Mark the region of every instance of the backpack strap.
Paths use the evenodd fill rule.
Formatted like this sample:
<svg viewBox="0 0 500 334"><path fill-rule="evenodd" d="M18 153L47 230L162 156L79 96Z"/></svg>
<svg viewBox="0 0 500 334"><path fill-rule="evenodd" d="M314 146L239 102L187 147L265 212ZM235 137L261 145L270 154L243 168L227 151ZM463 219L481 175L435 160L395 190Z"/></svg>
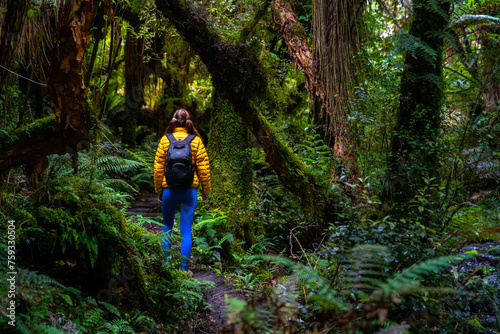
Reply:
<svg viewBox="0 0 500 334"><path fill-rule="evenodd" d="M172 133L167 133L166 136L168 139L170 143L175 142L176 140Z"/></svg>
<svg viewBox="0 0 500 334"><path fill-rule="evenodd" d="M182 141L185 141L189 143L197 136L194 134L190 134Z"/></svg>

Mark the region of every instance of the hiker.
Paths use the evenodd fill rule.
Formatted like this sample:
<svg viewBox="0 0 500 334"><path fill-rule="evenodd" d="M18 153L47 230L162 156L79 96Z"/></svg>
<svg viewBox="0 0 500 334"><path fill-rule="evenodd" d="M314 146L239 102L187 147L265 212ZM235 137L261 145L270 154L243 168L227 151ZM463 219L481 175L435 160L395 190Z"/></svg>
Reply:
<svg viewBox="0 0 500 334"><path fill-rule="evenodd" d="M156 154L154 165L154 174L155 190L162 205L163 220L164 224L162 238L162 245L165 261L168 256L167 252L171 247L171 237L177 205L180 204L180 231L182 239L181 246L182 257L180 271L187 271L191 249L191 233L194 214L197 203L197 189L201 182L202 188L201 192L203 202L206 202L210 191L210 176L208 156L200 135L189 118L189 113L184 109L180 109L175 112L173 117L166 128L165 134L161 139Z"/></svg>

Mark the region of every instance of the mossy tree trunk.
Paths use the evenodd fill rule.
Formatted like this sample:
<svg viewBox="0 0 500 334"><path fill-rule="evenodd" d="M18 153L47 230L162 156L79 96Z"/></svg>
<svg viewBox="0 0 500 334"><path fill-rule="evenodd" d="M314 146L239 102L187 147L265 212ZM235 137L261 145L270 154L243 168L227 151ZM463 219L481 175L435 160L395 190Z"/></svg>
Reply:
<svg viewBox="0 0 500 334"><path fill-rule="evenodd" d="M250 202L255 194L253 183L253 170L251 156L250 134L246 128L241 122L237 114L227 100L216 97L211 114L208 150L210 157L212 189L211 196L211 202L215 207L230 208L226 228L230 232L236 237L245 241L250 246L255 240L255 236L264 231L262 226L258 226L249 209Z"/></svg>
<svg viewBox="0 0 500 334"><path fill-rule="evenodd" d="M137 116L144 102L144 94L145 66L142 57L144 46L143 38L137 37L140 27L140 23L138 18L133 18L131 24L133 28L133 32L129 30L126 38L124 55L125 63L124 75L125 79L125 93L124 116L122 142L126 145L131 148L135 147L136 143Z"/></svg>
<svg viewBox="0 0 500 334"><path fill-rule="evenodd" d="M402 74L400 90L400 103L397 114L397 120L391 145L391 153L388 158L388 188L383 197L399 203L405 203L415 195L424 184L424 180L433 177L437 166L438 148L438 137L441 119L441 109L443 105L442 63L442 54L444 41L443 31L449 22L450 14L450 2L446 1L438 2L426 0L416 0L413 4L412 20L409 35L415 38L413 49L406 52L405 59L405 68Z"/></svg>
<svg viewBox="0 0 500 334"><path fill-rule="evenodd" d="M258 107L259 101L266 99L266 91L267 87L265 74L258 64L257 56L244 44L232 44L225 42L219 34L213 30L204 17L203 10L199 8L194 9L192 3L178 0L165 1L161 0L156 0L157 7L173 24L177 30L186 40L203 61L212 76L212 80L222 96L230 102L245 126L253 135L258 143L264 150L267 160L278 176L284 187L299 197L303 206L308 208L310 212L321 215L324 208L325 188L319 186L317 181L304 165L285 143L278 138L273 128L263 116Z"/></svg>
<svg viewBox="0 0 500 334"><path fill-rule="evenodd" d="M32 124L22 127L9 134L3 133L0 139L0 174L4 174L10 170L24 164L32 164L42 159L47 155L70 153L75 160L78 150L86 146L90 141L89 128L89 116L86 106L87 89L82 82L82 68L85 52L90 39L89 32L92 26L94 16L99 0L71 0L65 2L58 11L57 25L47 78L47 90L53 101L52 106L55 114L36 121Z"/></svg>

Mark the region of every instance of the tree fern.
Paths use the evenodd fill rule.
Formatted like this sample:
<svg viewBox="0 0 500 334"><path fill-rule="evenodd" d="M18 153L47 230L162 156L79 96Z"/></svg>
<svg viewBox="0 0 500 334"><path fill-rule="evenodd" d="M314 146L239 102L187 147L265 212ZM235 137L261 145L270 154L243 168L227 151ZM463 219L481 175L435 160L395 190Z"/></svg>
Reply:
<svg viewBox="0 0 500 334"><path fill-rule="evenodd" d="M387 270L392 258L389 250L386 246L372 245L362 245L353 248L346 253L342 263L342 270L343 286L348 289L348 292L358 296L366 297L373 291L382 285L383 280L387 275Z"/></svg>

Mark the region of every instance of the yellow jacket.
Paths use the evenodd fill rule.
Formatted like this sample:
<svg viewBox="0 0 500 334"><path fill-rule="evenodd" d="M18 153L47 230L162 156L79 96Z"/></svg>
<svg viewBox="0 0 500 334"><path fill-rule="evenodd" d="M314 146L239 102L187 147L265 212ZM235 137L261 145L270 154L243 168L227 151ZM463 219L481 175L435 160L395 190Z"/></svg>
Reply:
<svg viewBox="0 0 500 334"><path fill-rule="evenodd" d="M201 179L202 189L202 193L207 196L210 192L210 180L209 159L201 138L197 135L190 143L192 151L192 160L196 167L195 169L198 173L195 172L193 183L190 187L197 188L199 185ZM167 137L164 135L161 139L157 149L154 165L154 172L155 192L159 195L164 188L168 188L164 175L167 154L170 143ZM173 135L177 140L181 140L187 137L188 133L186 129L182 127L179 127L174 130Z"/></svg>

